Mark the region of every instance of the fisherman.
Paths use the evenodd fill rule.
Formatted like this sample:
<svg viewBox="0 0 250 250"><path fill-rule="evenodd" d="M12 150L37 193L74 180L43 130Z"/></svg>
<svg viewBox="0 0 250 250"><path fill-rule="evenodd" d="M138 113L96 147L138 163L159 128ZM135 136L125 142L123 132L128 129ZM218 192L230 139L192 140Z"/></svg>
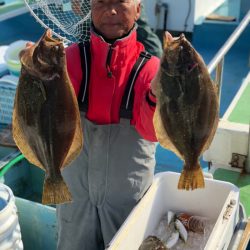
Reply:
<svg viewBox="0 0 250 250"><path fill-rule="evenodd" d="M66 52L68 72L77 96L81 113L84 139L84 145L81 153L71 166L64 169L62 173L73 197L73 202L59 205L57 207L58 229L58 250L97 250L106 248L113 237L132 209L144 195L152 182L155 164L155 146L156 138L152 122L156 104L155 91L156 81L152 81L159 68L159 59L147 53L142 44L137 41L136 22L140 15L141 0L92 0L91 4L92 18L92 24L90 42L75 44L68 47Z"/></svg>
<svg viewBox="0 0 250 250"><path fill-rule="evenodd" d="M160 40L158 36L153 32L148 24L148 21L146 15L144 4L141 1L141 6L140 15L137 21L136 20L137 26L137 40L142 43L143 43L144 46L146 51L150 53L152 55L154 55L160 58L162 54L162 45ZM72 9L76 15L78 15L84 18L86 14L86 9L88 9L90 2L89 0L72 0Z"/></svg>

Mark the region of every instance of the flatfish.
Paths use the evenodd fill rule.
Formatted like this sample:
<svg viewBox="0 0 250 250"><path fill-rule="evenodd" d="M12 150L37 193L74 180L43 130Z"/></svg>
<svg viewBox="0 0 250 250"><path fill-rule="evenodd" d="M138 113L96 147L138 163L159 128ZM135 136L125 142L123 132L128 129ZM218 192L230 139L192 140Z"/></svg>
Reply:
<svg viewBox="0 0 250 250"><path fill-rule="evenodd" d="M172 151L184 161L184 166L178 184L178 189L190 189L203 188L205 185L202 170L199 161L199 157L210 145L215 133L218 123L219 118L218 113L219 108L216 88L211 79L206 66L202 58L192 46L183 34L172 40L166 40L164 46L164 52L161 61L160 69L156 77L157 85L156 96L157 94L157 102L156 109L153 120L157 138L159 142L163 147Z"/></svg>
<svg viewBox="0 0 250 250"><path fill-rule="evenodd" d="M167 248L164 244L158 237L154 236L148 236L142 243L139 248L138 250L167 250Z"/></svg>
<svg viewBox="0 0 250 250"><path fill-rule="evenodd" d="M68 76L66 68L66 60L64 47L62 41L52 38L51 30L47 30L38 42L20 53L21 67L21 73L15 96L13 115L13 137L19 149L24 155L28 161L44 170L45 174L42 202L44 204L54 204L70 202L72 199L71 195L61 175L61 169L74 160L82 148L83 138L81 130L80 117L78 106L74 91Z"/></svg>

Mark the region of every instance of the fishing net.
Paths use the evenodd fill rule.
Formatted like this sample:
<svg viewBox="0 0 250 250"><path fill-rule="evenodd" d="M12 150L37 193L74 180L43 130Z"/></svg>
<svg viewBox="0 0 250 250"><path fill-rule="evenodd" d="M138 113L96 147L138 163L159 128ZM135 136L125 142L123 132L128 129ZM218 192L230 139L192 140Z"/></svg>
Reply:
<svg viewBox="0 0 250 250"><path fill-rule="evenodd" d="M90 31L90 19L91 15L90 8L90 0L24 0L31 13L42 26L47 29L50 28L54 34L56 36L62 39L67 43L85 41L89 39Z"/></svg>

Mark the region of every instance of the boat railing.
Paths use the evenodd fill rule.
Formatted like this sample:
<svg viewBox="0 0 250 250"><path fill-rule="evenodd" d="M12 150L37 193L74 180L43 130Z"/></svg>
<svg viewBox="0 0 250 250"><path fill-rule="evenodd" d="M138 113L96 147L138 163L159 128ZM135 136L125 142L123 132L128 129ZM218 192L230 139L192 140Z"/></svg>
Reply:
<svg viewBox="0 0 250 250"><path fill-rule="evenodd" d="M230 36L228 39L216 54L213 59L212 59L208 65L208 70L210 74L215 70L216 70L215 79L215 83L216 85L217 83L219 92L218 91L219 100L219 104L221 100L221 93L223 76L223 72L224 60L225 56L234 44L250 22L250 9L248 12L234 31ZM248 143L248 152L246 165L246 169L249 174L250 172L250 128L249 126Z"/></svg>
<svg viewBox="0 0 250 250"><path fill-rule="evenodd" d="M250 21L250 9L248 12L237 27L224 44L219 50L214 57L210 62L208 65L208 70L210 74L215 70L216 70L215 78L215 82L218 86L219 94L218 92L219 98L219 102L220 104L223 75L224 58L227 53L231 48L245 29L249 23Z"/></svg>

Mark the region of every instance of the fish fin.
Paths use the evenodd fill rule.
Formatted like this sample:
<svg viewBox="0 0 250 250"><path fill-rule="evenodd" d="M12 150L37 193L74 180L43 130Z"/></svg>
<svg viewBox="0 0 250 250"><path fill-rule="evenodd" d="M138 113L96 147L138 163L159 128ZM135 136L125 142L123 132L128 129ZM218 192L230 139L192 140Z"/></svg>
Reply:
<svg viewBox="0 0 250 250"><path fill-rule="evenodd" d="M220 89L219 88L219 84L213 81L212 80L212 85L218 99L219 97L219 93Z"/></svg>
<svg viewBox="0 0 250 250"><path fill-rule="evenodd" d="M80 115L79 108L75 94L74 90L71 83L69 83L70 91L72 92L73 100L75 107L77 111L76 127L74 137L70 148L65 158L61 168L62 169L66 167L78 156L82 149L83 145L83 135L82 131L81 120Z"/></svg>
<svg viewBox="0 0 250 250"><path fill-rule="evenodd" d="M175 153L178 157L182 159L183 158L178 151L171 141L165 129L164 128L160 114L159 106L157 105L156 104L156 109L154 113L153 120L154 127L157 139L161 146L165 148L166 149L170 150Z"/></svg>
<svg viewBox="0 0 250 250"><path fill-rule="evenodd" d="M43 189L42 204L58 204L70 202L72 201L72 197L67 186L62 177L61 177L54 180L52 182L51 178L47 178L45 179Z"/></svg>
<svg viewBox="0 0 250 250"><path fill-rule="evenodd" d="M209 137L206 142L201 153L201 154L208 149L212 142L216 131L217 130L219 118L217 118L214 123L213 126L212 130L209 136Z"/></svg>
<svg viewBox="0 0 250 250"><path fill-rule="evenodd" d="M216 110L215 108L216 115L215 113L216 118L215 119L209 136L202 150L201 154L208 149L212 142L218 126L219 118L219 105L218 98L215 98L215 100L216 104L215 102Z"/></svg>
<svg viewBox="0 0 250 250"><path fill-rule="evenodd" d="M198 167L194 169L186 169L184 165L181 175L179 179L178 185L178 189L182 189L191 190L199 188L204 188L205 186L204 177L199 163L198 162Z"/></svg>
<svg viewBox="0 0 250 250"><path fill-rule="evenodd" d="M29 145L26 141L25 136L23 133L23 131L20 126L18 120L17 115L17 111L16 104L14 104L14 106L12 118L12 130L13 138L17 146L21 152L29 162L42 169L43 170L45 170L43 166L37 158Z"/></svg>
<svg viewBox="0 0 250 250"><path fill-rule="evenodd" d="M78 123L77 121L77 125L73 141L72 142L71 146L67 155L62 165L62 169L66 167L78 156L81 151L83 144L83 140L81 126L80 119Z"/></svg>

